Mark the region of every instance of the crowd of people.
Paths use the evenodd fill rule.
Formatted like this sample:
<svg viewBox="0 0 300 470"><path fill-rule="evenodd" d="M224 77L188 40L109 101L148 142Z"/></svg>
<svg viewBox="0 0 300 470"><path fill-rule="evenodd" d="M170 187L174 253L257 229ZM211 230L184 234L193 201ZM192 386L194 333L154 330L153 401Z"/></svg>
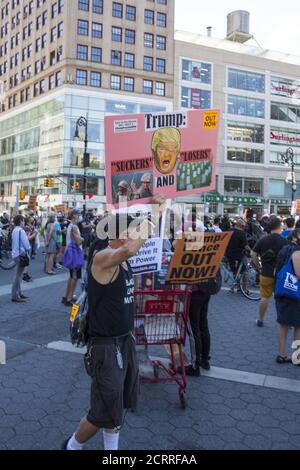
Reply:
<svg viewBox="0 0 300 470"><path fill-rule="evenodd" d="M95 229L101 218L91 212L84 215L76 208L68 214L50 213L45 224L32 212L25 218L18 214L12 221L5 213L0 220L2 229L11 231L12 256L16 263L16 273L12 288L12 302L25 303L28 299L22 291L21 280L32 280L28 271L30 259L34 260L39 246L43 246L45 257L44 272L51 277L64 265L64 255L71 245L85 253L88 278L86 285L89 302L89 345L87 357L92 358L92 378L91 407L88 414L81 422L77 430L64 444L64 449L79 450L100 428L104 428L104 443L107 450L117 449L123 408L134 407L137 393L137 367L131 333L133 329L134 282L128 259L135 254L145 241L141 236L133 237L129 231L125 237L119 232L115 239L98 240ZM230 218L227 214L213 218L206 216L204 220L204 231L217 233L232 231L232 236L225 255L234 274L245 254L260 271L260 291L261 297L256 325L261 329L264 325L269 302L274 293L277 275L288 258L292 261L296 278L300 280L300 222L291 217L282 220L275 215L264 216L258 221L253 211L249 209L243 217ZM211 297L219 292L222 284L219 273L213 285L208 281L193 285L189 315L190 325L191 363L185 367L185 374L191 376L200 376L201 368L210 369L210 355L211 339L208 316ZM287 353L287 336L290 328L294 328L294 340L300 340L300 299L275 296L278 327L278 353L275 360L281 365L293 362ZM70 269L70 275L62 302L65 306L72 307L77 283L82 277L82 268ZM174 236L169 241L168 250L174 250L176 243ZM145 219L145 225L153 223ZM192 230L196 230L196 225L192 225Z"/></svg>

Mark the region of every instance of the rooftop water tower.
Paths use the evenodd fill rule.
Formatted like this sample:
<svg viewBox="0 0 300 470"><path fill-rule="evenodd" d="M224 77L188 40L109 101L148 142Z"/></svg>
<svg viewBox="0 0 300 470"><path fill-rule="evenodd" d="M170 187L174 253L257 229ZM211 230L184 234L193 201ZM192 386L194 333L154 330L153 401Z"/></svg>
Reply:
<svg viewBox="0 0 300 470"><path fill-rule="evenodd" d="M238 10L232 12L227 15L227 39L235 42L244 43L253 37L249 32L250 18L250 13L246 11L242 10Z"/></svg>

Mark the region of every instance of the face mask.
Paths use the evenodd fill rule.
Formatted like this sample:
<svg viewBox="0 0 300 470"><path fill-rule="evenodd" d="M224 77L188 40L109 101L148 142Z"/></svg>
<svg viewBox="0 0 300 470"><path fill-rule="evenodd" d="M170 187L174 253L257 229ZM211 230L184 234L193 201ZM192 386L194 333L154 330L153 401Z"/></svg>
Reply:
<svg viewBox="0 0 300 470"><path fill-rule="evenodd" d="M78 219L78 223L81 223L83 221L83 217L81 216L79 216Z"/></svg>

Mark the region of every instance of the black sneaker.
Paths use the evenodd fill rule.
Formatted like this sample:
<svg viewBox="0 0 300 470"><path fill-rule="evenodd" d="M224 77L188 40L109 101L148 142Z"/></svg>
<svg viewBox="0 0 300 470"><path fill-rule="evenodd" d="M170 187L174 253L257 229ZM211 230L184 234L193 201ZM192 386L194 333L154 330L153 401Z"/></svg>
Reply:
<svg viewBox="0 0 300 470"><path fill-rule="evenodd" d="M190 376L199 377L201 375L200 372L200 368L198 367L195 368L191 365L187 365L189 366L185 366L185 372L186 376ZM179 367L178 366L177 371L180 375L182 372L182 371L181 367Z"/></svg>
<svg viewBox="0 0 300 470"><path fill-rule="evenodd" d="M200 364L200 367L204 369L205 370L209 371L210 369L210 364L208 360L202 360Z"/></svg>
<svg viewBox="0 0 300 470"><path fill-rule="evenodd" d="M61 450L65 450L65 451L69 450L67 448L68 443L71 438L71 435L69 438L64 441L63 442L61 445Z"/></svg>
<svg viewBox="0 0 300 470"><path fill-rule="evenodd" d="M256 325L259 327L263 327L264 325L263 321L259 320L256 320Z"/></svg>

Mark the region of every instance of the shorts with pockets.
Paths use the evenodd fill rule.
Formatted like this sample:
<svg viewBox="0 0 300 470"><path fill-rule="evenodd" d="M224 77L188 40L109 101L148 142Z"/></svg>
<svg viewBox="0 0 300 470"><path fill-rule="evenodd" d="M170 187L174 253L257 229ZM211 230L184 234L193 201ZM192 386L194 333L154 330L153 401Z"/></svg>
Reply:
<svg viewBox="0 0 300 470"><path fill-rule="evenodd" d="M260 275L260 294L262 298L266 298L267 299L271 298L274 292L275 286L275 279L272 277L268 277Z"/></svg>
<svg viewBox="0 0 300 470"><path fill-rule="evenodd" d="M116 351L117 346L114 338L104 338L106 341L101 344L101 338L97 338L95 343L91 339L92 349L92 385L91 383L90 409L87 418L88 422L99 428L114 429L122 426L124 409L136 409L139 390L139 381L138 366L135 347L135 341L131 333L123 337L119 337L118 342L122 356L123 364L123 368L119 368Z"/></svg>

